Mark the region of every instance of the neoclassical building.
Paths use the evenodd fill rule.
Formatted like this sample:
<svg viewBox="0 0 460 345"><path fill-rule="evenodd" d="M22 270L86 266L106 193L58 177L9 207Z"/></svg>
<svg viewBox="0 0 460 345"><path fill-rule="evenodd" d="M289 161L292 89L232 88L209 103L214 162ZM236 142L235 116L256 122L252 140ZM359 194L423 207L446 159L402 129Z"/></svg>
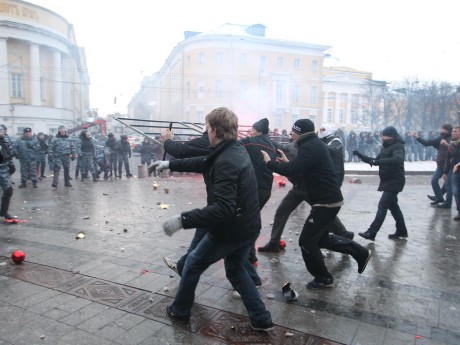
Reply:
<svg viewBox="0 0 460 345"><path fill-rule="evenodd" d="M59 15L45 8L24 1L14 0L0 0L0 123L5 124L9 130L9 134L22 134L23 127L31 127L34 133L43 132L47 134L55 134L58 127L63 124L72 127L85 120L89 113L89 80L84 49L77 46L74 30L72 25Z"/></svg>
<svg viewBox="0 0 460 345"><path fill-rule="evenodd" d="M235 111L240 119L240 124L252 125L256 120L266 116L269 120L271 129L290 129L295 121L300 118L309 118L318 123L321 119L323 56L328 46L270 38L265 35L265 26L260 24L248 25L226 24L207 32L196 32L186 31L184 39L172 51L160 71L151 76L145 78L138 93L133 97L128 108L129 117L145 119L193 122L204 122L204 116L216 107L225 106Z"/></svg>

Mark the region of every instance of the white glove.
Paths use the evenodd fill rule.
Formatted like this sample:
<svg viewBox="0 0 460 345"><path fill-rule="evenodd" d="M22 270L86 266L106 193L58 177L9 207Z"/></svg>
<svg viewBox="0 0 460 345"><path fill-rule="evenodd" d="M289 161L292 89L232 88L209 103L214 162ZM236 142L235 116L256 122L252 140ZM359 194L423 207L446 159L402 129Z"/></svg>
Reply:
<svg viewBox="0 0 460 345"><path fill-rule="evenodd" d="M150 174L156 169L157 171L161 171L169 168L169 161L163 161L159 160L150 164L148 168L148 173Z"/></svg>
<svg viewBox="0 0 460 345"><path fill-rule="evenodd" d="M163 228L165 233L167 236L171 236L180 229L184 228L183 227L181 217L181 215L176 215L169 219L163 224Z"/></svg>

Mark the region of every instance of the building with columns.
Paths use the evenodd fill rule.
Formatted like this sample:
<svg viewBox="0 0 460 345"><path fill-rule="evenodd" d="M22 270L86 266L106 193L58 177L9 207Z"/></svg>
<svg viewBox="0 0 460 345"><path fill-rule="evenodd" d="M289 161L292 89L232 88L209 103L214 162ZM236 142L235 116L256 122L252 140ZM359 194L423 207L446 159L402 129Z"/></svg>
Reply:
<svg viewBox="0 0 460 345"><path fill-rule="evenodd" d="M323 94L322 98L323 102L323 122L333 125L337 129L361 131L373 131L379 129L382 125L384 106L384 100L386 83L381 81L376 81L372 79L372 73L360 71L346 67L324 67L324 71L322 90Z"/></svg>
<svg viewBox="0 0 460 345"><path fill-rule="evenodd" d="M10 134L22 134L22 128L31 127L35 133L55 134L62 123L71 128L85 120L89 115L89 80L84 49L77 46L74 30L72 25L59 15L45 8L24 1L14 0L0 0L0 122L8 127Z"/></svg>
<svg viewBox="0 0 460 345"><path fill-rule="evenodd" d="M260 118L267 117L270 122L270 129L289 130L298 118L309 118L318 124L321 120L323 60L323 56L328 46L270 38L265 35L265 26L259 24L247 26L243 25L226 24L208 32L185 32L185 38L172 51L160 71L151 76L144 78L140 90L129 103L128 114L133 118L204 123L204 116L216 107L225 106L235 111L240 120L240 124L251 125Z"/></svg>

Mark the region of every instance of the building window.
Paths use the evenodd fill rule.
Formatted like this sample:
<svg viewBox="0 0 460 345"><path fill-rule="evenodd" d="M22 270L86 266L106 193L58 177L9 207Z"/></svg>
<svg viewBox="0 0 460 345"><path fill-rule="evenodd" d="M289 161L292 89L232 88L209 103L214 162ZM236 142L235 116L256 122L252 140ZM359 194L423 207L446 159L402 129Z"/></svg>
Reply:
<svg viewBox="0 0 460 345"><path fill-rule="evenodd" d="M242 80L240 82L240 96L241 98L245 98L247 93L247 86L246 81Z"/></svg>
<svg viewBox="0 0 460 345"><path fill-rule="evenodd" d="M294 68L297 70L301 69L300 68L300 59L295 59L294 62Z"/></svg>
<svg viewBox="0 0 460 345"><path fill-rule="evenodd" d="M294 84L293 89L293 102L299 102L299 86L298 84Z"/></svg>
<svg viewBox="0 0 460 345"><path fill-rule="evenodd" d="M12 98L23 98L23 77L22 73L12 73L11 78L12 87L11 88L12 94Z"/></svg>
<svg viewBox="0 0 460 345"><path fill-rule="evenodd" d="M277 67L279 68L283 68L284 62L284 61L283 57L278 57L277 60Z"/></svg>
<svg viewBox="0 0 460 345"><path fill-rule="evenodd" d="M327 111L327 122L333 122L333 116L332 109L329 108Z"/></svg>
<svg viewBox="0 0 460 345"><path fill-rule="evenodd" d="M341 109L339 111L339 122L342 123L344 122L344 111L345 110Z"/></svg>
<svg viewBox="0 0 460 345"><path fill-rule="evenodd" d="M240 64L242 65L246 65L247 63L247 54L244 53L240 55Z"/></svg>
<svg viewBox="0 0 460 345"><path fill-rule="evenodd" d="M204 111L202 110L197 110L197 122L200 123L205 123L204 115Z"/></svg>
<svg viewBox="0 0 460 345"><path fill-rule="evenodd" d="M318 70L318 62L317 60L313 60L311 66L311 71L313 72L317 72Z"/></svg>
<svg viewBox="0 0 460 345"><path fill-rule="evenodd" d="M223 58L223 53L221 52L217 52L215 56L216 62L216 64L222 64Z"/></svg>
<svg viewBox="0 0 460 345"><path fill-rule="evenodd" d="M205 62L205 54L203 53L199 53L198 56L198 63L200 64L204 64Z"/></svg>
<svg viewBox="0 0 460 345"><path fill-rule="evenodd" d="M188 66L192 65L191 64L191 59L190 55L187 55L186 60L187 67Z"/></svg>
<svg viewBox="0 0 460 345"><path fill-rule="evenodd" d="M357 123L357 117L356 110L352 109L351 112L351 122L355 124Z"/></svg>
<svg viewBox="0 0 460 345"><path fill-rule="evenodd" d="M310 93L311 102L312 104L316 104L318 100L317 99L317 86L311 86Z"/></svg>
<svg viewBox="0 0 460 345"><path fill-rule="evenodd" d="M280 127L282 124L282 120L283 110L281 109L276 109L275 116L275 127Z"/></svg>
<svg viewBox="0 0 460 345"><path fill-rule="evenodd" d="M294 123L299 119L299 115L298 112L293 112L292 114L292 118L291 122Z"/></svg>
<svg viewBox="0 0 460 345"><path fill-rule="evenodd" d="M260 56L259 66L259 70L261 71L265 69L267 64L267 57L265 55L261 55L263 56Z"/></svg>
<svg viewBox="0 0 460 345"><path fill-rule="evenodd" d="M316 113L315 111L311 111L310 114L310 119L314 124L316 121Z"/></svg>
<svg viewBox="0 0 460 345"><path fill-rule="evenodd" d="M220 80L216 80L215 83L215 97L217 98L221 98L222 96L222 81Z"/></svg>
<svg viewBox="0 0 460 345"><path fill-rule="evenodd" d="M204 91L205 93L204 83L203 81L199 81L198 84L198 98L200 99L204 98Z"/></svg>
<svg viewBox="0 0 460 345"><path fill-rule="evenodd" d="M284 101L284 86L283 82L279 81L276 81L276 100L277 102L281 102Z"/></svg>
<svg viewBox="0 0 460 345"><path fill-rule="evenodd" d="M190 98L190 81L187 81L186 84L186 94L187 98Z"/></svg>

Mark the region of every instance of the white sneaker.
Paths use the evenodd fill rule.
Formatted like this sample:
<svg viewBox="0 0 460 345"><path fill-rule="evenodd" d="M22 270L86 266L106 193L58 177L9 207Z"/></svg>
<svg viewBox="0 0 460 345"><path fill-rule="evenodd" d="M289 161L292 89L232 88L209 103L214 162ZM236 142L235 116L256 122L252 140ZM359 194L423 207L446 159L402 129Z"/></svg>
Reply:
<svg viewBox="0 0 460 345"><path fill-rule="evenodd" d="M232 293L232 297L236 299L241 299L241 295L237 292L239 291L234 290ZM261 285L256 285L256 288L259 289L260 289Z"/></svg>
<svg viewBox="0 0 460 345"><path fill-rule="evenodd" d="M174 271L176 274L180 276L180 275L177 268L176 262L168 257L163 257L163 259L167 267Z"/></svg>

